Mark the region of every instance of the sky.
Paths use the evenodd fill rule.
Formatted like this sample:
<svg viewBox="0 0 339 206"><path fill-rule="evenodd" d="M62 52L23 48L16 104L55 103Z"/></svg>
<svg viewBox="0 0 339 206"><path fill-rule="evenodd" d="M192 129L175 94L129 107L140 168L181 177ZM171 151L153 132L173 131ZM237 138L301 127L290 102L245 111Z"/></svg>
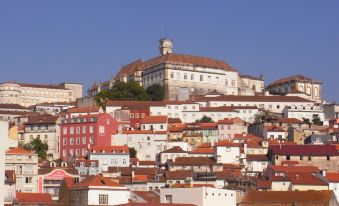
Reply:
<svg viewBox="0 0 339 206"><path fill-rule="evenodd" d="M11 81L30 83L48 83L71 82L83 83L85 91L95 82L105 81L114 76L120 67L137 59L147 60L159 55L159 39L165 37L173 39L175 53L212 57L223 60L244 74L257 75L264 74L266 85L275 80L291 75L301 74L323 82L323 96L328 102L339 101L339 0L233 0L216 1L182 0L160 1L162 0L134 1L127 0L119 1L103 0L99 1L79 0L60 0L56 1L34 0L26 1L8 0L0 0L0 82Z"/></svg>

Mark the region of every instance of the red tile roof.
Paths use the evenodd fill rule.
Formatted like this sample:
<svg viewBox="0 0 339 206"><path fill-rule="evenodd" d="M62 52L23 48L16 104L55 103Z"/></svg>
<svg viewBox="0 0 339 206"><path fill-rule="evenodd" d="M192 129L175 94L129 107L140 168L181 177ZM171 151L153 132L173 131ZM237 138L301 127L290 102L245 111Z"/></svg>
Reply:
<svg viewBox="0 0 339 206"><path fill-rule="evenodd" d="M122 134L164 134L168 132L165 131L160 131L144 130L124 130L123 129Z"/></svg>
<svg viewBox="0 0 339 206"><path fill-rule="evenodd" d="M53 203L51 195L47 193L29 193L17 192L16 195L16 201L20 203Z"/></svg>
<svg viewBox="0 0 339 206"><path fill-rule="evenodd" d="M217 129L217 123L199 123L200 128L203 129Z"/></svg>
<svg viewBox="0 0 339 206"><path fill-rule="evenodd" d="M180 54L169 53L164 55L163 55L149 60L144 63L144 67L145 69L156 66L162 64L168 63L173 64L185 64L197 67L204 67L220 69L227 71L237 72L236 71L236 70L223 61L214 59L208 57L204 57L188 55Z"/></svg>
<svg viewBox="0 0 339 206"><path fill-rule="evenodd" d="M216 146L231 147L242 147L242 144L240 143L231 142L228 140L222 140L218 142L217 141Z"/></svg>
<svg viewBox="0 0 339 206"><path fill-rule="evenodd" d="M283 128L282 127L273 125L274 126L266 125L265 128L268 132L284 132Z"/></svg>
<svg viewBox="0 0 339 206"><path fill-rule="evenodd" d="M269 160L269 159L267 155L251 155L247 154L246 156L246 160L249 161L257 161L268 162Z"/></svg>
<svg viewBox="0 0 339 206"><path fill-rule="evenodd" d="M131 191L131 197L134 194L140 197L148 203L160 203L160 199L159 194L158 196L155 192L151 191Z"/></svg>
<svg viewBox="0 0 339 206"><path fill-rule="evenodd" d="M288 173L287 175L288 179L292 182L293 185L314 185L325 186L329 184L319 178L313 174L309 173L297 173L299 174L292 173Z"/></svg>
<svg viewBox="0 0 339 206"><path fill-rule="evenodd" d="M286 155L305 156L338 156L339 154L334 145L270 145L269 147L272 154L277 155Z"/></svg>
<svg viewBox="0 0 339 206"><path fill-rule="evenodd" d="M193 171L189 170L180 170L176 171L167 171L165 175L166 175L166 179L173 180L184 180L188 177L192 177L193 173Z"/></svg>
<svg viewBox="0 0 339 206"><path fill-rule="evenodd" d="M326 175L326 179L327 179L331 182L339 182L339 172L328 172Z"/></svg>
<svg viewBox="0 0 339 206"><path fill-rule="evenodd" d="M7 149L6 154L23 154L30 155L35 154L34 152L27 150L26 150L22 148L13 148L8 150Z"/></svg>
<svg viewBox="0 0 339 206"><path fill-rule="evenodd" d="M107 100L106 105L106 107L112 106L119 107L135 107L135 106L139 107L139 106L146 109L149 109L150 106L165 106L165 104L161 101L127 101Z"/></svg>
<svg viewBox="0 0 339 206"><path fill-rule="evenodd" d="M124 66L119 70L114 79L116 80L120 80L120 77L132 75L137 71L142 71L143 69L143 63L140 59Z"/></svg>
<svg viewBox="0 0 339 206"><path fill-rule="evenodd" d="M304 124L304 122L296 118L278 118L277 121L278 123L282 123L297 124Z"/></svg>
<svg viewBox="0 0 339 206"><path fill-rule="evenodd" d="M39 116L31 116L29 117L27 122L23 124L28 125L45 124L56 124L57 120L58 120L59 116L46 115L43 115Z"/></svg>
<svg viewBox="0 0 339 206"><path fill-rule="evenodd" d="M274 172L279 173L289 173L293 172L304 173L315 173L319 172L319 169L317 167L313 166L299 166L293 165L295 166L289 166L273 165L269 165L268 168L272 169Z"/></svg>
<svg viewBox="0 0 339 206"><path fill-rule="evenodd" d="M214 150L213 148L199 147L195 149L190 153L195 154L214 154Z"/></svg>
<svg viewBox="0 0 339 206"><path fill-rule="evenodd" d="M161 152L159 153L188 153L188 151L184 151L182 148L178 146L175 146L171 148Z"/></svg>
<svg viewBox="0 0 339 206"><path fill-rule="evenodd" d="M234 134L234 138L239 138L254 139L262 139L262 138L253 134Z"/></svg>
<svg viewBox="0 0 339 206"><path fill-rule="evenodd" d="M141 120L141 124L147 124L162 123L167 123L168 121L168 120L167 116L145 116L144 119Z"/></svg>
<svg viewBox="0 0 339 206"><path fill-rule="evenodd" d="M311 79L311 78L303 76L304 75L296 75L294 76L286 77L275 81L269 84L268 87L271 87L283 84L290 82L296 81L307 82L321 83L321 81L316 81Z"/></svg>
<svg viewBox="0 0 339 206"><path fill-rule="evenodd" d="M178 157L169 164L176 165L198 166L207 165L212 165L217 164L215 160L213 158L207 157Z"/></svg>
<svg viewBox="0 0 339 206"><path fill-rule="evenodd" d="M251 190L253 191L248 191L239 205L240 206L262 206L285 205L305 205L306 202L308 206L309 205L329 205L330 201L332 197L332 191L327 190L321 191L314 191L310 190L306 191L259 191Z"/></svg>
<svg viewBox="0 0 339 206"><path fill-rule="evenodd" d="M172 204L168 203L151 203L147 202L149 203L130 203L118 205L116 206L196 206L198 205L191 204L187 204L171 203Z"/></svg>
<svg viewBox="0 0 339 206"><path fill-rule="evenodd" d="M72 189L84 189L95 186L96 187L120 187L120 189L127 190L125 187L115 182L114 182L107 178L102 176L103 175L99 175L95 176L89 176L83 180L79 183L75 184Z"/></svg>
<svg viewBox="0 0 339 206"><path fill-rule="evenodd" d="M95 146L97 147L93 147L88 150L92 153L120 153L129 154L129 150L128 146Z"/></svg>
<svg viewBox="0 0 339 206"><path fill-rule="evenodd" d="M0 109L8 109L23 110L27 110L29 109L25 107L18 104L0 104Z"/></svg>

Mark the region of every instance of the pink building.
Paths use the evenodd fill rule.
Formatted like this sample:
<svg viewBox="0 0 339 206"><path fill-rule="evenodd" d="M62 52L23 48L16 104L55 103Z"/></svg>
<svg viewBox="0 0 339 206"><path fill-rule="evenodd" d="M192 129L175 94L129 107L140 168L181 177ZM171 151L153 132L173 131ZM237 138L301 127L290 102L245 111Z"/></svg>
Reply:
<svg viewBox="0 0 339 206"><path fill-rule="evenodd" d="M117 131L118 125L116 120L106 113L100 114L81 115L74 117L69 117L62 120L60 135L60 146L61 156L63 160L70 160L76 157L85 156L87 152L90 147L103 146L107 146L111 145L111 135Z"/></svg>

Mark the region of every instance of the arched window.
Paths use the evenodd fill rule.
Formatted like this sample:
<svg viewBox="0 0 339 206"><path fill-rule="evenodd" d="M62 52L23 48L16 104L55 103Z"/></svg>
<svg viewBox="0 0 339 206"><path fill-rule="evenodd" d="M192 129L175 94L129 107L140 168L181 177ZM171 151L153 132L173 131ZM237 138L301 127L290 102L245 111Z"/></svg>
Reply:
<svg viewBox="0 0 339 206"><path fill-rule="evenodd" d="M310 86L307 86L306 92L309 96L311 94L311 90Z"/></svg>
<svg viewBox="0 0 339 206"><path fill-rule="evenodd" d="M256 91L256 85L252 85L253 92L254 91Z"/></svg>
<svg viewBox="0 0 339 206"><path fill-rule="evenodd" d="M299 91L300 91L304 92L304 88L301 84L299 87Z"/></svg>

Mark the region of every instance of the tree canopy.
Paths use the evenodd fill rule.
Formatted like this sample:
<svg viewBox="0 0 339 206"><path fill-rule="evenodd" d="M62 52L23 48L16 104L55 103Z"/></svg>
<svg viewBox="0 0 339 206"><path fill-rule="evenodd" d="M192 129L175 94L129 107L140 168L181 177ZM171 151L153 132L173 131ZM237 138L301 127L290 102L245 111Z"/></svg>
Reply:
<svg viewBox="0 0 339 206"><path fill-rule="evenodd" d="M24 144L20 145L19 146L27 150L35 151L38 155L38 157L42 159L46 159L48 148L48 144L41 141L40 138L35 138L37 139L34 139L29 143Z"/></svg>
<svg viewBox="0 0 339 206"><path fill-rule="evenodd" d="M164 91L163 86L162 86L158 84L153 84L155 85L152 85L148 87L147 86L146 92L151 98L152 101L162 101L164 98Z"/></svg>
<svg viewBox="0 0 339 206"><path fill-rule="evenodd" d="M137 152L135 148L133 147L129 147L130 157L131 158L136 158L137 154Z"/></svg>
<svg viewBox="0 0 339 206"><path fill-rule="evenodd" d="M139 83L132 81L130 81L126 83L124 82L120 82L114 85L111 89L107 90L100 91L95 98L95 100L98 106L105 106L105 101L108 100L118 100L143 101L147 101L151 100L151 98L146 92L143 87L139 85Z"/></svg>
<svg viewBox="0 0 339 206"><path fill-rule="evenodd" d="M196 122L205 123L213 123L214 122L211 117L203 116L201 119L196 121Z"/></svg>
<svg viewBox="0 0 339 206"><path fill-rule="evenodd" d="M128 81L127 83L125 82L120 82L116 84L110 89L101 91L96 95L95 100L98 106L104 107L105 110L105 104L106 100L116 100L139 101L159 101L163 100L164 94L163 88L161 85L157 84L150 86L149 86L146 91L138 82L132 81Z"/></svg>

